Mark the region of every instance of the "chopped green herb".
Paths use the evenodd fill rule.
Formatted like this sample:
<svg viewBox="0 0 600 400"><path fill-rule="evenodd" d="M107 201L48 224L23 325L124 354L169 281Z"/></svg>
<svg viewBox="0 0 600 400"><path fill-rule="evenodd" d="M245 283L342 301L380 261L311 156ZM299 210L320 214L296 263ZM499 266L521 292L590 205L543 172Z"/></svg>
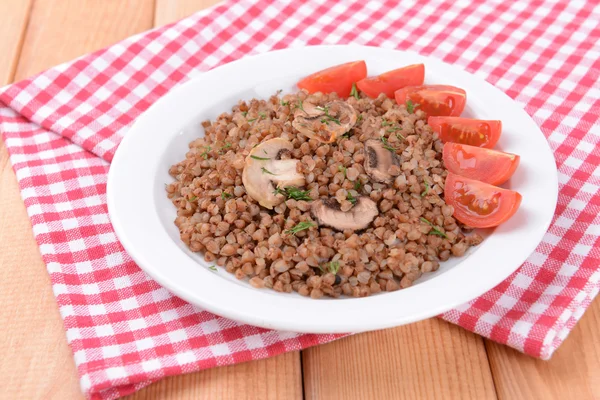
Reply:
<svg viewBox="0 0 600 400"><path fill-rule="evenodd" d="M348 192L347 197L347 199L350 203L355 204L356 204L357 200L358 199L353 196L352 195L352 194Z"/></svg>
<svg viewBox="0 0 600 400"><path fill-rule="evenodd" d="M383 118L381 125L383 127L387 126L391 126L392 124L392 123L384 119Z"/></svg>
<svg viewBox="0 0 600 400"><path fill-rule="evenodd" d="M257 147L259 144L260 143L255 143L257 144L254 144L253 148Z"/></svg>
<svg viewBox="0 0 600 400"><path fill-rule="evenodd" d="M361 113L357 118L357 123L361 122L363 120L363 116Z"/></svg>
<svg viewBox="0 0 600 400"><path fill-rule="evenodd" d="M357 180L356 182L355 180L354 186L354 190L359 191L361 190L361 186L362 186L361 182Z"/></svg>
<svg viewBox="0 0 600 400"><path fill-rule="evenodd" d="M306 113L306 112L303 107L303 101L300 99L298 99L298 103L295 106L296 109L299 109Z"/></svg>
<svg viewBox="0 0 600 400"><path fill-rule="evenodd" d="M232 144L226 142L219 152L219 154L224 154L226 150L232 147Z"/></svg>
<svg viewBox="0 0 600 400"><path fill-rule="evenodd" d="M243 111L245 112L242 112L242 114L245 118L246 117L248 112L247 111Z"/></svg>
<svg viewBox="0 0 600 400"><path fill-rule="evenodd" d="M421 194L421 195L419 196L424 197L428 194L430 190L430 186L429 186L428 182L425 181L424 184L425 185L425 189Z"/></svg>
<svg viewBox="0 0 600 400"><path fill-rule="evenodd" d="M410 99L406 101L406 107L408 112L412 114L413 113L414 113L416 107L417 107L421 105L418 103L413 103Z"/></svg>
<svg viewBox="0 0 600 400"><path fill-rule="evenodd" d="M197 196L194 196L190 198L189 201L192 202L196 201L198 198Z"/></svg>
<svg viewBox="0 0 600 400"><path fill-rule="evenodd" d="M297 225L286 231L284 232L286 233L295 235L295 234L299 232L310 228L314 226L316 226L316 224L310 221L304 221L297 224Z"/></svg>
<svg viewBox="0 0 600 400"><path fill-rule="evenodd" d="M330 272L336 276L338 272L340 267L340 263L337 261L332 261L330 262L319 266L319 268L323 274Z"/></svg>
<svg viewBox="0 0 600 400"><path fill-rule="evenodd" d="M321 119L321 123L326 123L327 125L330 121L335 123L339 125L341 125L341 124L340 120L329 115L329 109L326 105L325 107L315 107L317 110L326 112L325 113L325 117Z"/></svg>
<svg viewBox="0 0 600 400"><path fill-rule="evenodd" d="M214 265L210 265L212 266L209 266L209 269L214 272L217 272L218 271L216 267Z"/></svg>
<svg viewBox="0 0 600 400"><path fill-rule="evenodd" d="M222 192L221 197L224 200L231 197L232 195L230 193L226 192Z"/></svg>
<svg viewBox="0 0 600 400"><path fill-rule="evenodd" d="M313 199L309 195L309 191L307 190L305 191L293 186L282 189L277 187L274 193L277 194L281 194L287 197L296 200L304 200L309 201Z"/></svg>
<svg viewBox="0 0 600 400"><path fill-rule="evenodd" d="M431 226L431 228L432 228L428 234L431 234L443 237L444 238L448 239L447 235L441 231L441 230L426 219L422 217L421 216L420 220L425 223Z"/></svg>
<svg viewBox="0 0 600 400"><path fill-rule="evenodd" d="M260 115L261 119L266 119L266 114L263 112L259 112L259 117Z"/></svg>
<svg viewBox="0 0 600 400"><path fill-rule="evenodd" d="M342 165L340 165L339 167L338 165L338 170L343 173L344 177L345 178L346 178L346 174L347 168Z"/></svg>
<svg viewBox="0 0 600 400"><path fill-rule="evenodd" d="M353 83L352 85L352 89L350 95L351 96L355 97L358 101L360 98L356 85L356 83Z"/></svg>
<svg viewBox="0 0 600 400"><path fill-rule="evenodd" d="M206 160L208 158L208 154L211 150L211 146L210 145L206 147L203 153L201 153L201 157L202 157Z"/></svg>
<svg viewBox="0 0 600 400"><path fill-rule="evenodd" d="M395 136L400 140L404 140L406 139L402 134L398 133L396 133Z"/></svg>
<svg viewBox="0 0 600 400"><path fill-rule="evenodd" d="M268 160L270 160L270 158L266 158L260 157L253 155L249 156L254 159L263 161Z"/></svg>
<svg viewBox="0 0 600 400"><path fill-rule="evenodd" d="M251 122L253 122L257 120L257 118L256 118L252 118L254 119L250 119L246 121L250 123Z"/></svg>
<svg viewBox="0 0 600 400"><path fill-rule="evenodd" d="M269 174L272 175L277 175L269 171L264 167L261 168L261 169L263 173Z"/></svg>
<svg viewBox="0 0 600 400"><path fill-rule="evenodd" d="M289 105L289 101L284 101L282 99L280 104L283 106L287 106Z"/></svg>
<svg viewBox="0 0 600 400"><path fill-rule="evenodd" d="M383 147L388 150L392 152L394 152L397 150L389 144L387 138L385 137L381 137L381 140L383 144Z"/></svg>

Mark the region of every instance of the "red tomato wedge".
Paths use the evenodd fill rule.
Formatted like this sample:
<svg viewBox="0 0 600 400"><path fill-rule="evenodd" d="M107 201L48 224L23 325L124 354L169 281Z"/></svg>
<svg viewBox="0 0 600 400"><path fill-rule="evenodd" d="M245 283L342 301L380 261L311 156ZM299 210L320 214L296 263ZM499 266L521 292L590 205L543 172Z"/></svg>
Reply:
<svg viewBox="0 0 600 400"><path fill-rule="evenodd" d="M420 86L410 86L400 89L395 92L395 98L398 104L405 106L410 99L415 109L419 109L431 116L459 116L464 109L466 101L466 92L462 89L453 86L445 85L424 85Z"/></svg>
<svg viewBox="0 0 600 400"><path fill-rule="evenodd" d="M377 98L380 93L384 93L388 98L394 98L395 91L407 86L417 86L423 84L425 71L424 64L415 64L383 73L375 77L369 77L357 82L357 87L368 96L372 98Z"/></svg>
<svg viewBox="0 0 600 400"><path fill-rule="evenodd" d="M444 145L443 150L443 159L446 169L451 172L467 178L473 179L494 185L500 185L508 180L514 173L519 163L520 159L518 155L472 146L449 142Z"/></svg>
<svg viewBox="0 0 600 400"><path fill-rule="evenodd" d="M501 136L502 125L500 120L481 120L457 117L428 117L428 123L439 136L443 142L452 142L487 148L493 148Z"/></svg>
<svg viewBox="0 0 600 400"><path fill-rule="evenodd" d="M483 182L463 177L449 172L445 184L445 202L454 208L454 217L463 223L471 227L478 228L485 228L498 226L513 216L519 207L522 197L518 192L500 188Z"/></svg>
<svg viewBox="0 0 600 400"><path fill-rule="evenodd" d="M304 89L311 93L319 92L326 93L336 92L341 97L348 97L352 89L352 84L361 80L367 76L367 68L364 60L347 63L335 66L319 71L308 76L299 81L297 85L300 89Z"/></svg>

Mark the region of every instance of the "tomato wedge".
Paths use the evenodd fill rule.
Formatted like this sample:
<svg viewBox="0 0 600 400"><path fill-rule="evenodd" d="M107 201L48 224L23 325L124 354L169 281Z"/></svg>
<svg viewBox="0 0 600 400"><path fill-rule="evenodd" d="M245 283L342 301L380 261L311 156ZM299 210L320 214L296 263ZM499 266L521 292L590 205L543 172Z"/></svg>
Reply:
<svg viewBox="0 0 600 400"><path fill-rule="evenodd" d="M443 142L452 142L487 148L493 148L501 136L502 125L500 120L483 120L455 117L428 117L428 123L439 136Z"/></svg>
<svg viewBox="0 0 600 400"><path fill-rule="evenodd" d="M400 89L395 92L395 98L398 104L402 105L406 105L410 99L415 109L420 109L430 116L459 116L464 109L466 101L466 92L462 89L453 86L445 85L424 85L420 86L411 86Z"/></svg>
<svg viewBox="0 0 600 400"><path fill-rule="evenodd" d="M482 228L495 227L506 221L513 216L519 207L522 197L518 192L500 188L486 183L459 176L449 172L445 184L445 202L454 208L454 217L463 223L471 227L478 228Z"/></svg>
<svg viewBox="0 0 600 400"><path fill-rule="evenodd" d="M352 89L352 84L361 80L367 76L367 68L364 60L347 63L335 66L319 71L308 76L299 81L297 85L300 89L304 89L311 93L319 92L326 93L336 92L341 97L348 97Z"/></svg>
<svg viewBox="0 0 600 400"><path fill-rule="evenodd" d="M500 185L508 180L514 173L521 158L517 155L494 150L455 143L447 142L443 148L443 159L446 169L451 172L467 178L473 179L494 185Z"/></svg>
<svg viewBox="0 0 600 400"><path fill-rule="evenodd" d="M368 96L372 98L377 98L380 93L384 93L389 98L394 98L394 92L397 90L407 86L415 86L422 85L424 81L424 75L425 71L424 64L415 64L383 73L375 77L369 77L357 82L357 87Z"/></svg>

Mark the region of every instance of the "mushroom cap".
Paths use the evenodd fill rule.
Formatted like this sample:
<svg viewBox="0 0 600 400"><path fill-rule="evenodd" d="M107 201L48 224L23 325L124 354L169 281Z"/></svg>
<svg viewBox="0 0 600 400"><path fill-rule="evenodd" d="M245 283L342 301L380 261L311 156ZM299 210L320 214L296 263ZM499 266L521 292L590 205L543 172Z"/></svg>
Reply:
<svg viewBox="0 0 600 400"><path fill-rule="evenodd" d="M275 193L275 188L283 188L291 186L295 186L300 187L305 185L305 176L297 172L297 165L299 161L293 159L281 160L281 154L287 151L293 150L293 144L286 140L281 138L274 138L264 142L252 149L245 160L245 164L242 176L242 180L247 194L255 200L262 206L266 208L271 209L285 200L284 196Z"/></svg>
<svg viewBox="0 0 600 400"><path fill-rule="evenodd" d="M400 166L400 160L396 153L384 147L384 143L380 140L374 139L370 139L365 142L365 151L364 168L366 173L376 182L387 182L393 179L395 177L389 173L389 170L392 165Z"/></svg>
<svg viewBox="0 0 600 400"><path fill-rule="evenodd" d="M313 202L311 208L312 214L320 225L326 225L339 230L351 229L356 231L367 228L379 212L376 203L368 197L362 196L357 198L355 205L348 211L341 211L339 203L334 199L320 199Z"/></svg>
<svg viewBox="0 0 600 400"><path fill-rule="evenodd" d="M328 103L321 107L309 102L304 102L302 108L296 109L292 126L300 132L311 138L314 138L325 143L331 143L351 129L357 123L357 114L353 107L344 101L336 100Z"/></svg>

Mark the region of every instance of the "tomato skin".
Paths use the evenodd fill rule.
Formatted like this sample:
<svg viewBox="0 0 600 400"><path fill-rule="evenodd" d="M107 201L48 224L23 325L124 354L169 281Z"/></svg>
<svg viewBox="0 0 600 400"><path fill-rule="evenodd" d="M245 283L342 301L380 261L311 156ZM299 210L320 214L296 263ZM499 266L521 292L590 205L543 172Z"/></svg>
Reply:
<svg viewBox="0 0 600 400"><path fill-rule="evenodd" d="M454 142L474 146L488 148L493 148L498 141L501 135L502 125L500 120L484 120L456 117L438 117L434 116L428 118L428 123L432 128L435 133L436 131L443 142Z"/></svg>
<svg viewBox="0 0 600 400"><path fill-rule="evenodd" d="M495 186L500 185L507 181L515 172L520 160L520 156L489 149L448 142L443 146L443 159L445 167L448 171L464 177L484 182Z"/></svg>
<svg viewBox="0 0 600 400"><path fill-rule="evenodd" d="M336 92L340 97L344 98L349 97L352 88L352 84L361 80L367 76L367 67L365 61L361 60L330 67L312 74L300 80L297 85L300 89L304 89L311 93L319 92L326 93Z"/></svg>
<svg viewBox="0 0 600 400"><path fill-rule="evenodd" d="M377 98L380 93L384 93L389 98L394 98L395 91L407 86L418 86L423 84L425 71L424 64L415 64L389 71L374 77L368 77L357 82L357 88L371 98Z"/></svg>
<svg viewBox="0 0 600 400"><path fill-rule="evenodd" d="M486 183L459 176L450 172L446 178L444 194L446 203L454 208L454 217L461 222L471 227L478 228L486 228L498 226L513 216L519 208L522 197L518 192L500 188Z"/></svg>
<svg viewBox="0 0 600 400"><path fill-rule="evenodd" d="M464 109L466 102L466 92L460 88L448 85L422 85L420 86L410 86L400 89L395 92L395 99L399 105L405 105L409 99L414 105L419 104L414 109L419 109L431 116L459 116Z"/></svg>

